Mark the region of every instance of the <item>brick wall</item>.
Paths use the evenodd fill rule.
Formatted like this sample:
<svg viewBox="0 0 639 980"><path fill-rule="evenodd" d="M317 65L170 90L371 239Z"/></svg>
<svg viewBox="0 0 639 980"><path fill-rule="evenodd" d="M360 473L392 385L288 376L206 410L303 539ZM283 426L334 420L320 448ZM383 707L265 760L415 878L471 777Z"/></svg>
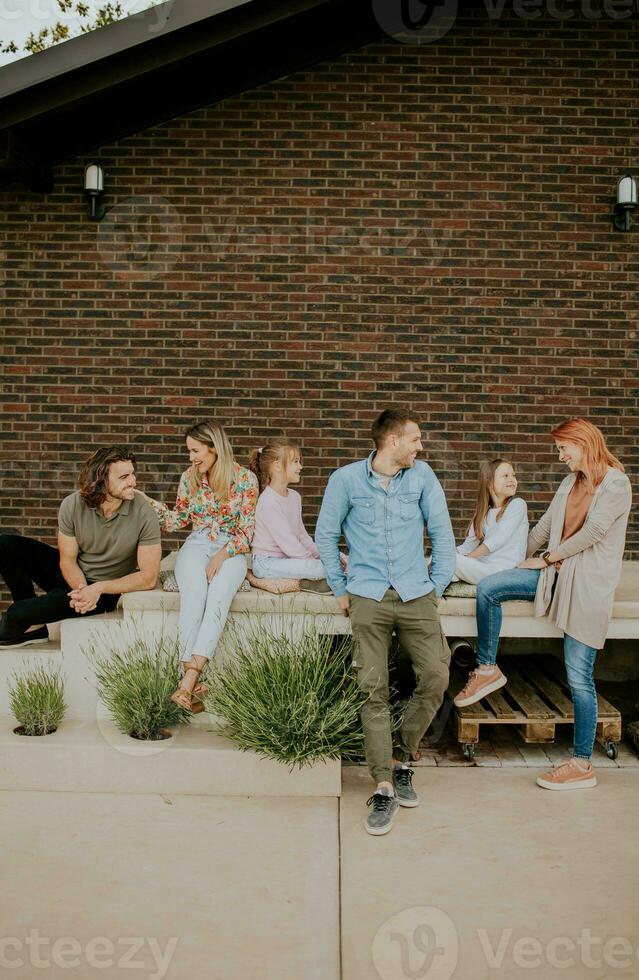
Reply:
<svg viewBox="0 0 639 980"><path fill-rule="evenodd" d="M472 511L478 461L496 452L514 460L533 519L539 516L566 470L556 459L549 429L565 417L584 414L600 426L634 482L638 471L639 224L630 235L614 232L610 218L617 177L638 164L637 20L521 20L512 11L491 22L481 6L435 45L401 45L390 39L105 147L90 157L106 168L108 216L98 225L87 220L81 189L84 158L56 168L54 193L45 197L14 188L1 192L3 340L1 527L53 538L57 501L72 489L79 461L98 443L127 440L138 449L143 487L170 500L185 460L181 436L186 423L211 415L227 426L239 458L271 436L285 431L300 438L304 451L303 491L307 524L312 527L329 471L369 452L369 423L390 403L410 407L422 419L427 457L443 481L458 536ZM626 556L639 558L639 521L633 517Z"/></svg>

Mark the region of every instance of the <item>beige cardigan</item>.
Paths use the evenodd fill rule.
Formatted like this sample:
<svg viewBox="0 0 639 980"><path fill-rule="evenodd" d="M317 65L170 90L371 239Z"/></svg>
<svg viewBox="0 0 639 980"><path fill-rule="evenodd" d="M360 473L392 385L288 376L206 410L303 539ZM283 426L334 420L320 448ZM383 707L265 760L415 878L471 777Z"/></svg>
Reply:
<svg viewBox="0 0 639 980"><path fill-rule="evenodd" d="M542 548L558 554L562 560L560 573L552 566L541 570L534 603L535 616L547 615L559 629L589 646L600 649L604 646L613 607L614 593L621 575L626 530L631 506L631 489L628 477L619 470L609 467L603 480L596 490L584 524L581 529L561 545L567 497L576 480L576 474L568 475L558 489L550 505L528 536L527 557ZM553 582L557 576L555 595L551 596Z"/></svg>

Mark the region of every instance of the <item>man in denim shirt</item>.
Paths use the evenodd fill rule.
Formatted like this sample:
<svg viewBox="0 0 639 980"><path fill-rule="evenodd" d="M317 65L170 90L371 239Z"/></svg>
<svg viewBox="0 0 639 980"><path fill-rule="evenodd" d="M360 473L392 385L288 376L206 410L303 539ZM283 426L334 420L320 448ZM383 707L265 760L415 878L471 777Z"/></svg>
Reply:
<svg viewBox="0 0 639 980"><path fill-rule="evenodd" d="M412 784L413 772L407 764L441 704L448 685L450 652L439 622L437 600L451 580L455 567L455 542L443 489L429 465L415 458L423 448L419 426L408 412L390 409L383 411L373 424L372 433L376 448L367 459L343 467L332 473L325 492L315 537L330 585L344 614L351 618L354 645L353 660L357 670L359 688L366 697L362 712L366 759L377 788L366 805L372 807L365 821L366 831L377 836L390 831L398 806L415 807L420 803ZM412 662L416 683L393 748L389 706L388 658L393 630ZM342 569L338 547L343 532L349 548L348 574ZM427 528L432 546L432 561L429 569L424 553L424 524Z"/></svg>

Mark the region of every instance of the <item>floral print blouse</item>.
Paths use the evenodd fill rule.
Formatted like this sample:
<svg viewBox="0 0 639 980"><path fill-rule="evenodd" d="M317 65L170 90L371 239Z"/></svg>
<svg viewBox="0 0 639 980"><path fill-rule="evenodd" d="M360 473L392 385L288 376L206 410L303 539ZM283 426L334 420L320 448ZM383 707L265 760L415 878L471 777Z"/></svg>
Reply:
<svg viewBox="0 0 639 980"><path fill-rule="evenodd" d="M208 527L210 540L216 540L220 533L228 534L229 540L226 546L229 556L249 552L255 529L255 511L258 495L258 482L254 473L234 462L235 473L228 502L218 503L208 483L206 475L202 476L202 485L194 496L190 493L188 480L189 470L185 471L180 478L175 509L154 500L151 505L158 516L162 528L168 532L184 528L191 522L194 530Z"/></svg>

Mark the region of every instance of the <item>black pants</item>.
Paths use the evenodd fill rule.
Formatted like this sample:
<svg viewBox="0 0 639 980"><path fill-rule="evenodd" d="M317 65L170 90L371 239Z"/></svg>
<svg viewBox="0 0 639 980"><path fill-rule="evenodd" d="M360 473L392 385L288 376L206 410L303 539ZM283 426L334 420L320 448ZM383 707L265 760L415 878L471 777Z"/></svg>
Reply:
<svg viewBox="0 0 639 980"><path fill-rule="evenodd" d="M82 615L86 616L112 611L117 605L119 595L104 594L100 596L96 608L90 612L80 614L71 608L68 593L72 590L62 576L59 566L59 553L57 549L31 538L16 534L1 534L0 539L0 573L11 593L14 603L6 610L6 624L9 629L19 633L34 625L45 624ZM34 584L45 591L46 595L36 596Z"/></svg>

